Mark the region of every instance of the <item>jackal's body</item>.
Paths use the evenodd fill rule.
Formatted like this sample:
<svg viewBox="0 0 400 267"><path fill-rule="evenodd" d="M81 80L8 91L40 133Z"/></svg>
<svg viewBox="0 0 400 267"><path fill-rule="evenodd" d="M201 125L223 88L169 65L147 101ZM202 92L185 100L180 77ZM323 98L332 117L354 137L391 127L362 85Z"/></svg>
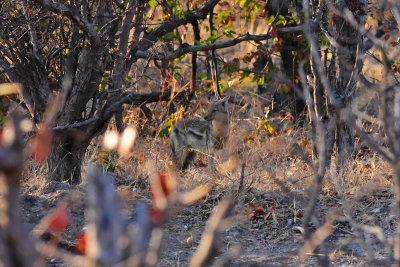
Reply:
<svg viewBox="0 0 400 267"><path fill-rule="evenodd" d="M212 156L215 149L222 149L223 146L229 135L230 121L227 102L230 97L226 97L220 100L212 99L207 115L205 116L205 120L199 119L194 119L180 120L175 126L170 135L170 142L173 160L179 169L186 169L195 156L197 151L208 155L210 159L210 165L213 165Z"/></svg>

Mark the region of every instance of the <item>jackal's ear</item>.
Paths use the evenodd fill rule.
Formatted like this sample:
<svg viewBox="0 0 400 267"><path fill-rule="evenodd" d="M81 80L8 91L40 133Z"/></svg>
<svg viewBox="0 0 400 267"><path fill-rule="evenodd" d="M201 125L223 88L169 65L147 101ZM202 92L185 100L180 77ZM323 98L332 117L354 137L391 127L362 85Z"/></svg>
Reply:
<svg viewBox="0 0 400 267"><path fill-rule="evenodd" d="M227 104L230 97L231 96L226 96L220 101L222 101L225 106Z"/></svg>
<svg viewBox="0 0 400 267"><path fill-rule="evenodd" d="M213 102L217 101L217 98L214 96L213 95L210 99L212 103Z"/></svg>
<svg viewBox="0 0 400 267"><path fill-rule="evenodd" d="M222 100L226 102L230 99L230 96L225 96Z"/></svg>

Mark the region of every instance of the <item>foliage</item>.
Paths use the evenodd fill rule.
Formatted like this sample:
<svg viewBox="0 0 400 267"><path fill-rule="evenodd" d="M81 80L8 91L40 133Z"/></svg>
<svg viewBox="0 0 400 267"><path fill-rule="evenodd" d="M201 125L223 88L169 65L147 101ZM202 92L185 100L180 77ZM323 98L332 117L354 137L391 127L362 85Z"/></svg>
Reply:
<svg viewBox="0 0 400 267"><path fill-rule="evenodd" d="M233 172L242 164L241 182L254 174L244 169L251 164L256 166L257 180L249 181L249 192L253 183L264 183L267 177L282 185L286 204L292 202L291 221L282 220L278 204L249 204L248 220L259 228L270 216L275 228L290 229L293 221L301 221L299 228L305 240L300 256L310 255L345 222L350 226L344 233L355 236L370 259L370 235L385 249L385 265L399 262L397 247L399 234L392 231L398 223L400 202L399 143L400 108L398 85L400 66L398 59L398 34L384 19L375 26L366 27L367 1L323 1L318 2L280 1L279 9L269 5L272 1L239 0L235 1L180 1L176 0L116 1L82 1L80 6L76 1L20 1L2 0L0 6L0 81L23 83L24 90L17 95L36 126L25 135L31 136L28 154L40 162L47 160L53 180L80 182L80 167L90 140L107 130L107 123L115 116L117 128L124 104L132 104L135 111L130 121L139 124L145 119L154 120L152 128L141 125L139 129L166 137L204 86L198 86L198 76L205 84L220 85L217 93L225 93L232 80L247 82L244 92L233 100L235 105L244 104L232 114L239 117L250 104L253 109L241 118L233 118L232 123L247 125L243 135L236 132L232 136L246 143L232 143L229 158L235 163L233 168L221 168L231 182L240 175ZM376 150L394 171L388 179L394 178L394 212L385 209L390 230L390 234L352 217L354 201L358 198L341 185L355 183L358 172L374 173L373 162L365 164L364 159L345 168L353 158L358 157L359 140ZM100 257L87 247L103 244L103 233L111 233L108 241L118 243L121 232L131 228L116 209L119 205L110 179L95 173L95 179L88 178L88 207L89 234L82 233L77 240L75 249L97 263ZM30 237L17 228L20 217L15 215L18 208L16 201L24 156L21 149L22 141L13 134L3 135L1 150L1 200L2 227L7 227L0 237L18 254L23 247L35 252L39 246L30 245ZM167 207L173 204L184 204L185 195L177 190L176 172L172 174L151 170L149 177L152 207L137 212L148 235L145 244L149 243L151 233L146 227L158 227L165 222ZM121 133L115 130L106 133L105 142L115 156L136 157L138 164L144 165L144 157L130 154L135 142L124 136L137 136L132 128L120 127ZM36 233L50 232L54 245L71 222L68 205L61 203L46 219ZM364 91L368 87L379 93L381 115L371 118L355 111L356 88ZM302 179L295 170L292 174L285 168L292 164L301 164L313 178L306 200L296 198L296 183ZM321 193L334 195L334 206L341 205L343 212L317 213ZM249 24L260 18L266 29L259 35L247 32L251 27L241 28L240 19ZM308 118L298 122L294 107L299 99L297 93L307 104ZM366 74L366 58L371 59L381 67L382 76L369 78ZM139 243L133 237L124 248L104 251L107 255L117 254L136 255L127 251ZM222 49L235 46L244 41L249 42L251 49L241 52L240 57ZM300 123L308 130L297 135L293 144L288 144L283 137L291 134ZM221 228L210 219L204 240L211 240ZM99 163L109 171L118 172L122 169L109 157ZM154 61L163 78L160 91L158 80L147 72ZM387 2L388 13L398 17L399 3ZM326 224L309 228L314 217L323 218ZM27 255L4 254L12 260L24 260ZM7 84L1 95L16 94L14 89ZM209 259L213 258L212 252L217 251L214 243L207 248ZM331 256L324 252L320 258L325 266ZM364 195L376 201L383 196L370 193ZM264 152L269 144L272 148L262 157L251 151ZM358 171L346 182L348 169ZM163 158L155 163L167 165L167 157L160 153ZM282 157L270 163L274 153L282 153ZM309 203L299 212L298 201ZM382 212L373 209L366 218ZM17 266L29 266L34 262L29 259L27 264L13 264ZM280 148L271 142L278 139L282 142ZM331 181L323 181L328 169ZM220 215L220 222L226 215L222 206ZM254 121L244 117L250 113L255 116ZM196 199L203 198L207 190L203 190ZM260 95L251 98L255 87ZM269 194L263 192L260 197L265 201ZM194 37L189 36L189 27L193 28ZM191 59L192 76L187 67ZM177 105L180 111L169 114ZM273 166L284 166L277 172ZM377 122L370 130L364 129ZM283 172L282 177L271 177ZM288 176L297 180L288 182ZM55 246L50 251L59 251ZM307 128L309 119L313 123Z"/></svg>
<svg viewBox="0 0 400 267"><path fill-rule="evenodd" d="M159 131L158 136L163 138L164 137L168 137L170 134L177 121L183 118L184 109L181 106L180 110L170 115L169 119L166 121L162 129Z"/></svg>

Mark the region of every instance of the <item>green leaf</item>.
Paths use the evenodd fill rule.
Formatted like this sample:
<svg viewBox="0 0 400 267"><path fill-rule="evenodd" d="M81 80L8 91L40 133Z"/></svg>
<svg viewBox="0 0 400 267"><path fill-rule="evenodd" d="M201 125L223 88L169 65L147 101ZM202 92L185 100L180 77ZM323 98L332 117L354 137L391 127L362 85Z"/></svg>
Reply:
<svg viewBox="0 0 400 267"><path fill-rule="evenodd" d="M234 35L232 35L237 33L234 31L228 26L229 27L225 27L223 34L228 37L230 38L234 38Z"/></svg>
<svg viewBox="0 0 400 267"><path fill-rule="evenodd" d="M225 93L224 92L227 88L227 86L225 84L221 83L219 85L221 92L221 93Z"/></svg>
<svg viewBox="0 0 400 267"><path fill-rule="evenodd" d="M258 81L260 77L260 75L258 74L254 74L252 81L255 83L258 83Z"/></svg>
<svg viewBox="0 0 400 267"><path fill-rule="evenodd" d="M175 62L181 62L185 59L186 55L183 55L179 57L174 59Z"/></svg>
<svg viewBox="0 0 400 267"><path fill-rule="evenodd" d="M198 73L197 75L200 79L205 80L207 79L207 76L206 75L202 73Z"/></svg>
<svg viewBox="0 0 400 267"><path fill-rule="evenodd" d="M175 39L175 34L172 32L167 33L165 36L165 38L167 41L171 41Z"/></svg>
<svg viewBox="0 0 400 267"><path fill-rule="evenodd" d="M103 83L99 85L99 93L103 92L104 90L105 92L106 84L103 84Z"/></svg>
<svg viewBox="0 0 400 267"><path fill-rule="evenodd" d="M151 6L149 7L155 8L158 4L159 3L155 0L151 0L147 3Z"/></svg>
<svg viewBox="0 0 400 267"><path fill-rule="evenodd" d="M256 3L253 8L253 11L256 13L258 13L259 7Z"/></svg>
<svg viewBox="0 0 400 267"><path fill-rule="evenodd" d="M228 17L229 18L231 15L232 17L233 11L231 10L227 11L224 11L219 13L216 19L217 24L220 25L225 25L229 23Z"/></svg>
<svg viewBox="0 0 400 267"><path fill-rule="evenodd" d="M217 36L215 35L214 35L210 36L210 37L206 39L206 43L208 44L212 44L213 43L217 40Z"/></svg>
<svg viewBox="0 0 400 267"><path fill-rule="evenodd" d="M163 137L168 137L170 132L169 131L169 127L164 127L166 128L161 129L158 134L158 136L162 138Z"/></svg>
<svg viewBox="0 0 400 267"><path fill-rule="evenodd" d="M276 16L272 15L268 18L267 24L270 25L275 21L275 17Z"/></svg>
<svg viewBox="0 0 400 267"><path fill-rule="evenodd" d="M277 20L276 25L285 24L286 24L286 20L284 16L280 15L279 14L278 21Z"/></svg>
<svg viewBox="0 0 400 267"><path fill-rule="evenodd" d="M183 80L183 79L182 75L178 72L175 72L174 75L174 79L176 80L180 79Z"/></svg>
<svg viewBox="0 0 400 267"><path fill-rule="evenodd" d="M186 17L187 11L185 10L177 10L176 13L176 15L179 19L184 20Z"/></svg>
<svg viewBox="0 0 400 267"><path fill-rule="evenodd" d="M169 64L168 69L177 70L179 70L183 68L179 66L170 65Z"/></svg>

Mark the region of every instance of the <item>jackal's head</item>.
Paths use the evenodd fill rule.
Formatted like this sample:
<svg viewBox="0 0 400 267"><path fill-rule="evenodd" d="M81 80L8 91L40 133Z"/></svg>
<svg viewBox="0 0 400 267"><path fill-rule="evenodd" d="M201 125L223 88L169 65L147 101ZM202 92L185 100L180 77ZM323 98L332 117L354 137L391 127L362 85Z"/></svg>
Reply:
<svg viewBox="0 0 400 267"><path fill-rule="evenodd" d="M229 115L228 104L229 96L223 97L225 98L218 100L214 95L211 99L210 108L209 106L208 112L204 118L205 120L210 121L215 121L213 120L221 121L225 121L229 122Z"/></svg>

